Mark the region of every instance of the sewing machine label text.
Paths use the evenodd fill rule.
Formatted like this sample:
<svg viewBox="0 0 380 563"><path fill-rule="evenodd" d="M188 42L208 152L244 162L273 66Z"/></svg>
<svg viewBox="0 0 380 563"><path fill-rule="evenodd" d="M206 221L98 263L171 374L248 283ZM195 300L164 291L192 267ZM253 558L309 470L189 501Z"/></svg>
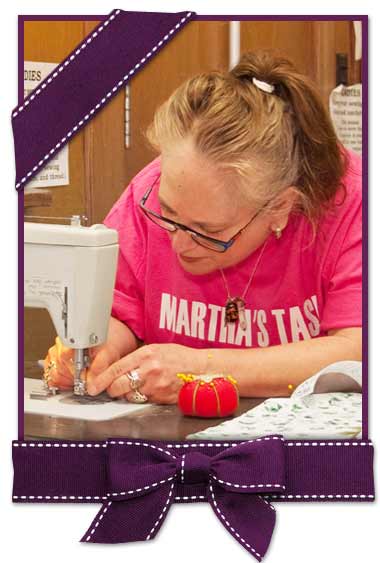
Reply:
<svg viewBox="0 0 380 563"><path fill-rule="evenodd" d="M26 296L41 297L48 297L46 296L56 297L63 302L64 300L64 289L65 283L60 279L52 279L34 276L29 279L25 279L24 286L24 293Z"/></svg>

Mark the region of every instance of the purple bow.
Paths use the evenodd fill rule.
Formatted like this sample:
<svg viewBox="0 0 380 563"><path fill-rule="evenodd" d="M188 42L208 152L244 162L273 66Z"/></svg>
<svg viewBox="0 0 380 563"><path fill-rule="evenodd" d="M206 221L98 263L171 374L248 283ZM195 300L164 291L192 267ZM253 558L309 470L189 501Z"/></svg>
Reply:
<svg viewBox="0 0 380 563"><path fill-rule="evenodd" d="M81 541L99 543L114 543L154 539L173 501L192 499L208 501L221 522L237 541L260 561L269 547L275 523L275 511L272 505L262 497L261 493L277 493L285 489L285 452L283 436L276 435L238 443L214 456L207 455L208 443L201 447L193 443L187 446L182 444L170 451L153 443L137 441L113 440L108 441L108 471L109 491L101 509ZM203 495L190 495L202 491Z"/></svg>

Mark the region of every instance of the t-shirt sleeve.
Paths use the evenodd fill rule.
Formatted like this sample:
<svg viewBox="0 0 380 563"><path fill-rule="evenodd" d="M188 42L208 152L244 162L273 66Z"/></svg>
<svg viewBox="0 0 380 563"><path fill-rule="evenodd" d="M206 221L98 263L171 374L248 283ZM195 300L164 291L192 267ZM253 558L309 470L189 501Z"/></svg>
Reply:
<svg viewBox="0 0 380 563"><path fill-rule="evenodd" d="M325 303L321 321L321 328L324 332L337 328L362 327L362 214L361 195L356 194L356 198L351 203L345 219L339 227L339 234L333 242L333 253L334 258L330 263L330 273L325 282Z"/></svg>
<svg viewBox="0 0 380 563"><path fill-rule="evenodd" d="M103 221L105 225L118 231L119 239L119 252L111 315L126 324L140 340L144 340L145 334L145 318L143 292L145 274L144 273L145 265L144 261L145 253L145 234L143 225L134 201L133 190L133 182L131 182Z"/></svg>

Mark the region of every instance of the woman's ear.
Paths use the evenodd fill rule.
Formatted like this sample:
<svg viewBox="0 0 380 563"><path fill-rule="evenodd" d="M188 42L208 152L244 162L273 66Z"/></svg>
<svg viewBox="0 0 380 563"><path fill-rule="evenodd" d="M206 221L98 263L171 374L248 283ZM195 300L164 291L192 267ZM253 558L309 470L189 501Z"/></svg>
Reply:
<svg viewBox="0 0 380 563"><path fill-rule="evenodd" d="M273 203L271 207L271 219L270 226L273 232L277 229L283 230L287 225L290 213L296 206L297 202L300 198L298 190L296 187L290 186L277 197Z"/></svg>

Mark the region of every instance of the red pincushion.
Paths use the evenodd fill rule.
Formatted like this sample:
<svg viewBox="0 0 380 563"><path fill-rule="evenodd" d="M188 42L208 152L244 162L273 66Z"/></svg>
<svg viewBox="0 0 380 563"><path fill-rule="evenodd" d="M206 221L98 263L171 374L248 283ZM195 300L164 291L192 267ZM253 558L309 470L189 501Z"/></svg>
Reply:
<svg viewBox="0 0 380 563"><path fill-rule="evenodd" d="M225 417L230 415L237 409L239 402L239 398L238 391L235 380L230 376L223 376L210 378L206 376L203 380L201 376L196 378L192 375L177 374L184 382L179 394L178 401L178 405L181 411L186 415L204 417Z"/></svg>

